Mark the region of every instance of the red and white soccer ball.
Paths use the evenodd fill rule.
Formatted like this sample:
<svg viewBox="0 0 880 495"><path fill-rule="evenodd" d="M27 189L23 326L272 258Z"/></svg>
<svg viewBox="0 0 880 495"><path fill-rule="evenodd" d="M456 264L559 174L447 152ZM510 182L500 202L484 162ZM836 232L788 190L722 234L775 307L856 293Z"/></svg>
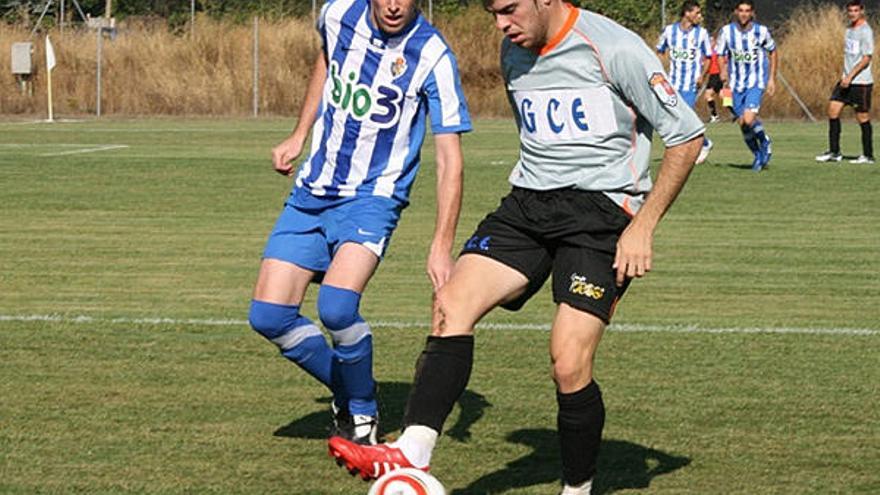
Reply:
<svg viewBox="0 0 880 495"><path fill-rule="evenodd" d="M433 476L421 470L412 468L404 468L389 472L378 479L372 486L368 495L446 495L445 487Z"/></svg>

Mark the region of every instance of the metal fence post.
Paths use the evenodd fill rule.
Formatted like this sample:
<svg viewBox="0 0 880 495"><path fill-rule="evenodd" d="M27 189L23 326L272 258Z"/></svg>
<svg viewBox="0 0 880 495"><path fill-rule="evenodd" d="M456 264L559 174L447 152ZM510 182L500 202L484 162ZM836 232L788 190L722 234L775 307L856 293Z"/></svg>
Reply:
<svg viewBox="0 0 880 495"><path fill-rule="evenodd" d="M259 111L259 19L256 15L254 18L253 35L253 116L257 118Z"/></svg>
<svg viewBox="0 0 880 495"><path fill-rule="evenodd" d="M101 117L102 113L102 63L103 41L103 28L99 26L96 30L97 35L96 50L96 117Z"/></svg>

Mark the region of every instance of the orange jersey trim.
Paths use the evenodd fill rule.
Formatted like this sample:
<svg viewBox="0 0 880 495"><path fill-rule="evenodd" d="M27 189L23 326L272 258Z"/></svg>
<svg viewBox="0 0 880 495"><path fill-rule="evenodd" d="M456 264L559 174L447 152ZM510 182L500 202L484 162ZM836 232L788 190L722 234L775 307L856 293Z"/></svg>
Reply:
<svg viewBox="0 0 880 495"><path fill-rule="evenodd" d="M539 53L541 56L545 55L551 51L563 41L566 36L571 30L579 16L579 10L575 8L571 5L566 3L565 5L569 10L568 16L561 30L555 34L551 40L545 45L541 49Z"/></svg>

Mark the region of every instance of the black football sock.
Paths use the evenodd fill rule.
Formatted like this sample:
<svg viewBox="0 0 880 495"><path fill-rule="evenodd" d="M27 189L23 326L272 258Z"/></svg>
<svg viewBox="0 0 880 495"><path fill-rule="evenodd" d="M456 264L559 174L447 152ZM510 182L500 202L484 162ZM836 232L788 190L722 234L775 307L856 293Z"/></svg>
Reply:
<svg viewBox="0 0 880 495"><path fill-rule="evenodd" d="M446 419L455 403L465 391L472 368L473 359L474 339L472 335L464 336L442 337L429 336L425 348L417 362L413 385L408 398L403 423L404 427L412 425L420 425L427 426L440 433Z"/></svg>
<svg viewBox="0 0 880 495"><path fill-rule="evenodd" d="M593 381L580 391L569 394L564 394L557 391L558 412L557 423L560 444L564 482L571 486L577 486L593 478L597 468L597 462L605 416L605 410L600 389L597 382Z"/></svg>
<svg viewBox="0 0 880 495"><path fill-rule="evenodd" d="M861 131L861 137L862 141L863 155L869 158L873 158L873 137L872 126L871 122L860 123Z"/></svg>
<svg viewBox="0 0 880 495"><path fill-rule="evenodd" d="M709 101L708 104L711 114L711 116L716 117L718 116L717 112L716 103L715 101Z"/></svg>
<svg viewBox="0 0 880 495"><path fill-rule="evenodd" d="M841 122L839 118L835 119L829 119L829 144L831 153L838 154L840 153Z"/></svg>

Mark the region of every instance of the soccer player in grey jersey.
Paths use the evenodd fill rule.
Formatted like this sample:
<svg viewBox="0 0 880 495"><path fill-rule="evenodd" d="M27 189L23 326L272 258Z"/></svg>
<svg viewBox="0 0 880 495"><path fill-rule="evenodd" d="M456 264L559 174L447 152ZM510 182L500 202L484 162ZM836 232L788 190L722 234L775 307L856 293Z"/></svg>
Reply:
<svg viewBox="0 0 880 495"><path fill-rule="evenodd" d="M852 0L847 3L846 12L850 25L846 30L844 49L844 67L842 77L833 90L828 108L829 126L829 150L815 158L820 162L839 162L843 159L840 149L841 121L840 116L844 105L853 105L861 130L863 153L850 163L874 164L872 128L870 117L873 84L872 67L872 59L874 48L873 32L866 20L863 0Z"/></svg>
<svg viewBox="0 0 880 495"><path fill-rule="evenodd" d="M341 464L369 480L401 467L428 469L431 455L446 418L468 383L473 360L474 326L484 315L497 306L518 310L552 276L553 296L557 306L550 334L550 352L558 406L557 418L565 495L590 494L605 417L602 395L593 377L593 357L615 306L632 278L642 277L653 268L653 236L658 223L682 189L703 143L704 126L690 107L678 97L655 54L639 36L605 17L556 0L483 0L505 37L501 51L502 72L520 135L520 157L509 178L513 188L497 210L487 215L467 242L448 282L435 293L431 334L419 359L404 417L404 432L395 443L364 447L337 437L329 440L329 451ZM652 135L656 130L667 147L654 184L649 170Z"/></svg>

